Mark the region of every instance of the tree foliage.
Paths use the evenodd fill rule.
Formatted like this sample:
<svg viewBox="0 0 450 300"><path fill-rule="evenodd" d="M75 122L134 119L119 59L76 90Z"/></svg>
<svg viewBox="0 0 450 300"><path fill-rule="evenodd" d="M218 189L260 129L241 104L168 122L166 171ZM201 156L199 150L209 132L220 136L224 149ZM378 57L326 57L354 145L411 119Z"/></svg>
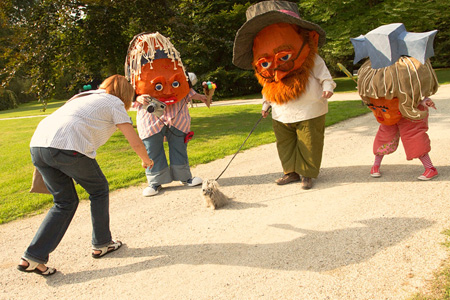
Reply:
<svg viewBox="0 0 450 300"><path fill-rule="evenodd" d="M252 72L240 70L232 64L232 57L234 38L237 31L245 21L245 12L248 6L256 2L242 1L216 1L182 0L176 13L182 21L168 33L173 37L175 45L182 55L183 60L188 68L199 75L199 81L210 80L218 83L219 87L215 93L219 96L229 96L259 92L260 88Z"/></svg>
<svg viewBox="0 0 450 300"><path fill-rule="evenodd" d="M232 65L232 53L235 34L245 21L245 12L248 6L260 1L234 0L206 1L202 0L0 0L0 79L4 88L30 86L28 91L44 103L56 95L62 97L72 94L85 84L95 79L99 81L112 74L123 74L124 62L128 45L134 35L144 32L158 32L170 38L179 51L188 70L197 74L199 81L212 80L218 84L217 96L234 96L258 92L260 88L255 79L252 71L241 70ZM450 27L448 23L450 19L447 0L303 0L297 1L302 18L320 25L327 33L327 42L320 51L332 73L342 75L336 64L342 62L349 70L353 68L353 49L349 40L382 25L392 23L404 23L408 31L421 32L439 29L435 42L435 56L432 60L435 67L450 67ZM25 80L29 84L7 84ZM15 90L19 98L23 95Z"/></svg>
<svg viewBox="0 0 450 300"><path fill-rule="evenodd" d="M347 0L343 1L321 0L303 0L299 2L299 10L305 19L319 24L327 33L327 43L321 50L321 54L333 72L338 73L337 63L341 63L351 69L353 65L353 48L349 39L366 33L382 25L393 23L403 23L409 32L423 32L438 29L438 33L435 39L435 56L432 60L434 67L450 67L450 53L444 49L450 49L449 28L450 13L447 0Z"/></svg>

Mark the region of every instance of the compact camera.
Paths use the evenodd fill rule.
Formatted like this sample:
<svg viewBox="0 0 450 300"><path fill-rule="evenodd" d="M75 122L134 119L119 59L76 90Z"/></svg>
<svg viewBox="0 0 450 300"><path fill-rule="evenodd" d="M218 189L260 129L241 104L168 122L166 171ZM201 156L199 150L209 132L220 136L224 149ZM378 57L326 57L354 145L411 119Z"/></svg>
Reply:
<svg viewBox="0 0 450 300"><path fill-rule="evenodd" d="M153 114L159 118L160 117L164 114L164 111L167 105L164 103L148 95L144 95L145 99L149 101L150 102L146 105L144 105L144 109L148 110L146 111Z"/></svg>

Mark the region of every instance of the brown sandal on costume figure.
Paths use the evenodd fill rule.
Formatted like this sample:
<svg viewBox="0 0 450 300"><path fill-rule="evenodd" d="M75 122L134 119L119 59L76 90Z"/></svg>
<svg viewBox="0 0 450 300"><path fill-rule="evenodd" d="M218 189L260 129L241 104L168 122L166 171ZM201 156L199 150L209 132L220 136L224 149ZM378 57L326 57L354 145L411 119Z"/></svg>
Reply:
<svg viewBox="0 0 450 300"><path fill-rule="evenodd" d="M313 179L309 177L305 177L303 175L301 179L302 183L302 189L306 190L311 189L313 185L312 180Z"/></svg>
<svg viewBox="0 0 450 300"><path fill-rule="evenodd" d="M29 259L28 260L22 257L21 260L26 262L29 265L25 266L19 264L17 267L18 270L24 272L33 272L43 276L50 276L56 273L56 269L54 268L46 267L45 265L43 266L47 269L43 271L37 268L39 267L37 266L41 265L40 263L33 261Z"/></svg>
<svg viewBox="0 0 450 300"><path fill-rule="evenodd" d="M122 242L121 241L117 241L113 240L107 246L100 248L92 248L93 251L99 251L101 252L99 253L95 253L93 252L92 255L93 258L99 258L109 253L113 252L117 250L122 246Z"/></svg>
<svg viewBox="0 0 450 300"><path fill-rule="evenodd" d="M299 174L295 173L296 172L292 172L290 173L284 174L284 176L280 178L275 181L278 185L284 185L293 182L298 181L301 179Z"/></svg>

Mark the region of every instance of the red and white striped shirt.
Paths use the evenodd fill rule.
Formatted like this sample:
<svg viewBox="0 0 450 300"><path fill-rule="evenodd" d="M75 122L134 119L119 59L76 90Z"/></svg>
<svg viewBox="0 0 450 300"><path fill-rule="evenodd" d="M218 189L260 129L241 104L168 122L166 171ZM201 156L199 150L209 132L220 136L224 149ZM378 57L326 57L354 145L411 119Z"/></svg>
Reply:
<svg viewBox="0 0 450 300"><path fill-rule="evenodd" d="M134 102L133 107L137 108L137 115L136 120L139 137L143 140L153 135L159 133L166 124L170 128L172 126L185 133L189 133L191 119L188 107L189 99L196 93L192 88L186 97L172 105L167 105L162 116L159 118L153 114L147 112L139 102Z"/></svg>

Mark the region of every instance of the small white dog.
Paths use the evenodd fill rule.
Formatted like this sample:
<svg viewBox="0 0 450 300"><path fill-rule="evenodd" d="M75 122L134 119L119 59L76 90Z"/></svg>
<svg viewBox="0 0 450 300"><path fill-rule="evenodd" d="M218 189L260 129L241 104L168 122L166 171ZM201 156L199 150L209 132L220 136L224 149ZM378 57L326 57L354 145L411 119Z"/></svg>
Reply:
<svg viewBox="0 0 450 300"><path fill-rule="evenodd" d="M219 185L216 180L212 179L208 179L203 181L201 193L205 200L206 207L213 209L216 209L222 207L228 203L229 202L229 198L219 190Z"/></svg>

